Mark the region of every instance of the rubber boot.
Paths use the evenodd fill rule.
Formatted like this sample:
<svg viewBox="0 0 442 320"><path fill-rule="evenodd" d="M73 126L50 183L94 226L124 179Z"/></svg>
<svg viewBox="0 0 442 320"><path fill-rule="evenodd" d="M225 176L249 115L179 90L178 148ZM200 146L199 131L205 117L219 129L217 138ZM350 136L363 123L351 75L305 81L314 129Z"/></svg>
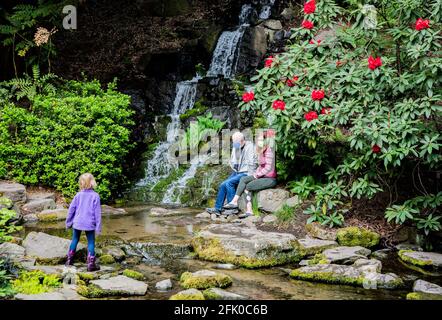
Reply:
<svg viewBox="0 0 442 320"><path fill-rule="evenodd" d="M72 266L74 261L75 251L73 250L69 250L66 261L65 266Z"/></svg>
<svg viewBox="0 0 442 320"><path fill-rule="evenodd" d="M87 269L89 272L96 271L100 270L100 268L96 263L96 257L89 254L88 253L87 262Z"/></svg>

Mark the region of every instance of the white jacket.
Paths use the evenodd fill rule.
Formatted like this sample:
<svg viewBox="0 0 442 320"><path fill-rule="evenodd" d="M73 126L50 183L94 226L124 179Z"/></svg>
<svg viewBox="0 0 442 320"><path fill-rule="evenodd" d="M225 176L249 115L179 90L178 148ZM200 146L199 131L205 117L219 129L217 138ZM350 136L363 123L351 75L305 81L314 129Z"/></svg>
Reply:
<svg viewBox="0 0 442 320"><path fill-rule="evenodd" d="M233 171L240 173L240 172L247 173L247 175L253 175L257 167L258 158L257 157L254 144L250 141L246 141L243 147L238 149L233 148L231 155L230 164ZM235 170L235 164L238 164L238 170ZM237 151L240 152L239 157L237 157Z"/></svg>

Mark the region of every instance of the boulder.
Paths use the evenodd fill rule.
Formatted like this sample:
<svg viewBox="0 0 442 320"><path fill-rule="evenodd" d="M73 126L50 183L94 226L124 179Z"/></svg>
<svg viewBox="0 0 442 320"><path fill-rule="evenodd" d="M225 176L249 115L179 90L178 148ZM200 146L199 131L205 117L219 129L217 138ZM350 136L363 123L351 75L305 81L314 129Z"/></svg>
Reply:
<svg viewBox="0 0 442 320"><path fill-rule="evenodd" d="M39 263L44 264L46 263L51 265L56 264L63 263L66 257L70 244L70 240L50 235L40 232L30 232L23 241L23 246L26 251L26 255L31 257L35 257ZM81 252L81 251L85 252L86 247L83 243L79 243L77 249L77 253Z"/></svg>
<svg viewBox="0 0 442 320"><path fill-rule="evenodd" d="M218 288L210 288L203 291L203 294L206 300L247 300L247 297Z"/></svg>
<svg viewBox="0 0 442 320"><path fill-rule="evenodd" d="M19 262L23 260L25 257L25 248L19 245L13 243L5 242L0 244L0 257L5 257L15 262Z"/></svg>
<svg viewBox="0 0 442 320"><path fill-rule="evenodd" d="M127 295L131 296L136 295L145 295L148 287L146 283L128 277L123 275L119 275L108 279L93 280L89 282L101 290L103 295L110 296L123 295Z"/></svg>
<svg viewBox="0 0 442 320"><path fill-rule="evenodd" d="M307 247L297 241L294 235L287 233L267 232L259 230L252 224L251 225L245 224L228 223L224 224L212 224L202 229L192 240L192 245L197 256L204 260L225 263L230 263L248 268L267 267L300 261L303 256L312 252L317 252L317 246Z"/></svg>
<svg viewBox="0 0 442 320"><path fill-rule="evenodd" d="M398 254L401 260L410 264L425 268L442 268L442 254L433 252L423 252L408 250L399 250Z"/></svg>
<svg viewBox="0 0 442 320"><path fill-rule="evenodd" d="M257 195L258 201L258 209L266 212L273 213L281 209L286 202L289 198L290 194L287 190L281 189L268 189L260 191Z"/></svg>
<svg viewBox="0 0 442 320"><path fill-rule="evenodd" d="M181 291L174 295L169 298L169 300L205 300L204 296L201 291L200 291L196 289L186 289L188 290Z"/></svg>
<svg viewBox="0 0 442 320"><path fill-rule="evenodd" d="M373 272L373 268L368 269L363 267L368 265L366 264L354 265L350 266L346 265L326 264L308 265L294 270L289 274L293 278L299 280L328 283L331 284L340 284L358 286L368 289L376 289L380 288L385 289L395 289L403 286L403 281L396 274L382 274L377 272Z"/></svg>
<svg viewBox="0 0 442 320"><path fill-rule="evenodd" d="M302 203L302 200L296 195L292 197L288 198L285 204L289 207L293 208L297 206ZM329 239L324 239L327 240Z"/></svg>
<svg viewBox="0 0 442 320"><path fill-rule="evenodd" d="M167 280L163 280L156 283L155 288L159 291L166 291L171 290L173 286L171 280L169 279L165 279Z"/></svg>
<svg viewBox="0 0 442 320"><path fill-rule="evenodd" d="M434 294L441 295L442 297L442 287L438 285L422 280L418 280L414 282L413 289L414 292L419 292L429 294Z"/></svg>
<svg viewBox="0 0 442 320"><path fill-rule="evenodd" d="M264 57L267 51L267 35L266 30L269 30L261 26L257 26L255 27L247 27L244 32L240 46L236 72L239 73L246 73L251 71L257 68Z"/></svg>
<svg viewBox="0 0 442 320"><path fill-rule="evenodd" d="M28 214L23 216L23 220L25 223L29 223L38 222L39 220L38 216L35 214Z"/></svg>
<svg viewBox="0 0 442 320"><path fill-rule="evenodd" d="M324 250L322 253L323 258L327 260L330 263L346 264L350 264L361 258L366 258L371 252L370 250L363 247L358 246L354 247L341 246L335 248Z"/></svg>
<svg viewBox="0 0 442 320"><path fill-rule="evenodd" d="M66 220L66 218L68 214L68 209L61 208L59 209L52 209L44 210L39 213L36 214L37 217L39 221L45 222L50 221L59 221Z"/></svg>
<svg viewBox="0 0 442 320"><path fill-rule="evenodd" d="M340 245L345 246L360 246L368 248L375 246L379 243L380 239L380 235L377 233L364 228L363 228L353 226L351 227L342 228L337 231L337 240Z"/></svg>
<svg viewBox="0 0 442 320"><path fill-rule="evenodd" d="M316 222L314 222L305 225L305 229L310 236L316 238L324 240L330 240L335 241L337 238L337 229L329 228L320 224Z"/></svg>
<svg viewBox="0 0 442 320"><path fill-rule="evenodd" d="M231 285L233 281L231 277L227 275L213 271L209 270L201 270L196 272L190 273L192 272L184 272L180 278L180 282L181 286L187 289L193 288L196 289L205 289L215 287L225 288Z"/></svg>
<svg viewBox="0 0 442 320"><path fill-rule="evenodd" d="M108 215L112 216L123 215L127 214L127 212L125 209L121 208L116 208L106 205L101 205L102 216L103 215Z"/></svg>
<svg viewBox="0 0 442 320"><path fill-rule="evenodd" d="M21 210L24 215L31 214L36 214L44 210L52 209L56 209L56 204L54 200L52 199L33 199L35 200L30 200L21 207Z"/></svg>
<svg viewBox="0 0 442 320"><path fill-rule="evenodd" d="M276 31L281 30L283 27L281 21L273 19L269 19L264 21L263 21L261 25L268 29Z"/></svg>
<svg viewBox="0 0 442 320"><path fill-rule="evenodd" d="M56 200L55 193L49 192L34 192L32 193L28 193L27 195L27 199L30 200L48 199Z"/></svg>
<svg viewBox="0 0 442 320"><path fill-rule="evenodd" d="M10 182L0 182L0 195L1 195L8 198L14 202L19 203L24 203L26 200L26 189L24 185L16 183Z"/></svg>

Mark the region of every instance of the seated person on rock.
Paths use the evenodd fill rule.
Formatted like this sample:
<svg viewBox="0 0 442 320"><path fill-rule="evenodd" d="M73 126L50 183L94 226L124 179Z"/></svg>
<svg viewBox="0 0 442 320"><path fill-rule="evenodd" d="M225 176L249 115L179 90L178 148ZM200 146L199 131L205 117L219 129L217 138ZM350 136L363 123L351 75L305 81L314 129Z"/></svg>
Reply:
<svg viewBox="0 0 442 320"><path fill-rule="evenodd" d="M241 178L251 174L255 171L257 164L257 157L255 151L254 144L249 141L245 141L244 135L240 132L235 132L232 136L233 147L230 161L230 165L233 171L227 179L220 184L214 208L207 208L206 211L212 214L220 215L223 209L226 198L228 203L233 199L238 185Z"/></svg>
<svg viewBox="0 0 442 320"><path fill-rule="evenodd" d="M274 150L271 146L273 145L274 131L269 129L263 132L257 137L256 146L256 151L258 155L259 165L255 172L251 175L248 175L241 178L235 195L231 202L224 206L223 209L228 210L238 209L238 201L243 192L246 194L246 212L240 215L239 218L244 218L253 214L252 211L251 192L258 191L274 187L277 183L276 179L277 175L275 165L275 154Z"/></svg>

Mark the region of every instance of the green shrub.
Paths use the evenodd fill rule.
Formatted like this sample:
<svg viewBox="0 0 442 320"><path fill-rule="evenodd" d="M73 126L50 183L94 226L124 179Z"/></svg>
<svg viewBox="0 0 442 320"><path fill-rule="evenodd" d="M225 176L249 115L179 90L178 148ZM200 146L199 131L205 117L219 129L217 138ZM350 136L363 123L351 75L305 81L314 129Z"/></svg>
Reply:
<svg viewBox="0 0 442 320"><path fill-rule="evenodd" d="M43 272L39 270L33 271L27 271L21 272L18 279L12 281L13 289L17 292L25 294L38 294L52 291L56 288L60 287L61 283L60 278L56 275L48 275Z"/></svg>
<svg viewBox="0 0 442 320"><path fill-rule="evenodd" d="M105 90L97 80L85 82L73 81L64 82L54 93L40 94L32 96L30 109L26 109L11 102L6 103L0 110L0 168L6 168L0 171L0 178L10 179L27 184L42 184L54 187L68 197L72 197L78 190L77 180L80 174L90 171L97 178L98 186L97 190L104 200L108 199L112 191L116 190L121 179L122 163L131 146L129 142L132 112L129 108L130 97L116 91L116 82L110 83Z"/></svg>
<svg viewBox="0 0 442 320"><path fill-rule="evenodd" d="M277 132L278 159L301 159L310 170L307 174L328 177L323 186L315 187L316 204L305 213L312 214L313 221L342 223L342 197L371 199L382 190L388 191L402 176L412 181L422 179L422 172L435 172L441 163L441 91L442 67L440 63L441 33L441 13L439 0L392 1L380 0L370 2L377 7L378 19L375 29L369 29L364 23L365 15L358 1L352 1L350 8L339 7L333 0L323 0L317 3L316 13L304 16L315 24L311 31L300 27L292 30L292 44L288 45L286 51L268 60L263 68L251 79L253 83L254 101L239 103L244 112L262 113ZM421 202L396 222L402 223L409 219L426 219L420 222L421 227L428 230L440 230L436 217L441 215L432 208L425 208ZM436 187L433 181L431 186L422 181L406 191L427 195ZM422 30L415 30L417 18L430 19L430 27ZM313 39L324 28L331 28L320 43ZM302 191L307 194L308 189L303 186ZM389 216L396 216L391 209Z"/></svg>
<svg viewBox="0 0 442 320"><path fill-rule="evenodd" d="M10 281L12 278L11 269L11 265L12 264L5 260L1 259L0 260L0 298L5 298L13 296L15 292L12 287Z"/></svg>
<svg viewBox="0 0 442 320"><path fill-rule="evenodd" d="M15 232L21 230L21 227L10 224L9 221L16 216L16 212L15 211L4 208L0 210L0 243L7 242L5 241L9 241L13 238L10 235Z"/></svg>

